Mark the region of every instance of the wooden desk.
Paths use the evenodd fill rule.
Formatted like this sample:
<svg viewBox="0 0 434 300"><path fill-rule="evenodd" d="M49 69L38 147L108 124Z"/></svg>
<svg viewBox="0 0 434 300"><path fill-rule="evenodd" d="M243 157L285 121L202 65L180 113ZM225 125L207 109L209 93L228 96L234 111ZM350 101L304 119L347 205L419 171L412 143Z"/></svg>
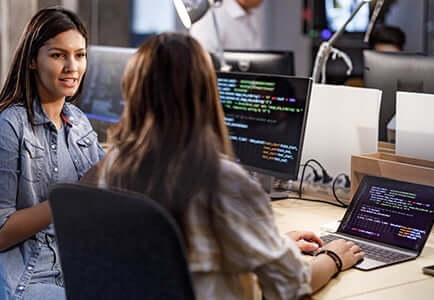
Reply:
<svg viewBox="0 0 434 300"><path fill-rule="evenodd" d="M415 260L371 271L366 272L354 269L347 270L334 279L325 287L313 295L313 299L337 300L340 299L355 299L360 300L365 299L374 300L393 299L430 300L434 299L434 277L422 273L422 267L428 265L434 264L434 232L432 232L420 257ZM282 233L294 230L310 230L320 235L320 225L341 219L345 213L344 209L325 204L308 202L299 200L283 200L272 202L272 204L275 214L277 226Z"/></svg>

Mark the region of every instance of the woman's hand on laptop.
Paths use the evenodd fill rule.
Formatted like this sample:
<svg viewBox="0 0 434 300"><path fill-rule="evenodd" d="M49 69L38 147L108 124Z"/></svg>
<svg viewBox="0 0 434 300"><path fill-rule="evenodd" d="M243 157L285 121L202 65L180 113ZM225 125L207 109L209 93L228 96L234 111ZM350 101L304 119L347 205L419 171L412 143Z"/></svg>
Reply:
<svg viewBox="0 0 434 300"><path fill-rule="evenodd" d="M330 250L334 252L338 255L342 262L342 270L346 270L354 265L364 257L364 253L359 246L354 243L355 242L348 241L341 239L332 241L323 247L324 250Z"/></svg>
<svg viewBox="0 0 434 300"><path fill-rule="evenodd" d="M286 233L286 235L291 238L302 252L313 252L317 250L319 248L323 246L323 243L321 239L316 235L312 232L308 231L293 231Z"/></svg>

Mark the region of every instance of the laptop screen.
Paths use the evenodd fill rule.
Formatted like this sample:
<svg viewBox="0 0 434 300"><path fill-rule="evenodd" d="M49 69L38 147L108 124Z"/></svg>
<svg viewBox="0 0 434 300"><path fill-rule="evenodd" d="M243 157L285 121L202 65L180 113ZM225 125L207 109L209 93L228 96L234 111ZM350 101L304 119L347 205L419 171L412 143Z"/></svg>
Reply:
<svg viewBox="0 0 434 300"><path fill-rule="evenodd" d="M400 247L417 251L422 249L431 231L434 218L434 187L398 181L384 178L369 176L365 176L362 181L340 226L338 231L343 233Z"/></svg>

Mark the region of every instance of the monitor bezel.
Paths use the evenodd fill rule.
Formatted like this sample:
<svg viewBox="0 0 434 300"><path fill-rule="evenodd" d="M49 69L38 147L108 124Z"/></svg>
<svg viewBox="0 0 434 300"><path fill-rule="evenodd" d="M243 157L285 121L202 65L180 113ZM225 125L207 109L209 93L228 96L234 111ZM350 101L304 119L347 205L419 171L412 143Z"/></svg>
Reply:
<svg viewBox="0 0 434 300"><path fill-rule="evenodd" d="M434 57L425 55L426 54L415 52L383 52L371 50L364 50L363 54L364 68L363 75L365 87L377 89L382 91L382 95L379 120L379 141L388 141L387 125L396 113L396 92L401 91L434 94L434 84L426 84L431 82L428 77L423 75L432 70L434 75ZM408 82L423 81L423 91L406 90L400 89L395 85L401 78Z"/></svg>
<svg viewBox="0 0 434 300"><path fill-rule="evenodd" d="M74 104L86 115L94 130L98 135L98 140L101 142L106 142L107 138L107 129L113 124L117 123L121 117L122 113L121 110L118 118L113 118L109 116L96 114L91 110L87 109L85 101L87 97L92 100L89 102L95 101L95 98L91 89L99 87L92 85L92 81L96 79L98 76L102 76L99 69L92 69L93 65L106 64L105 54L115 55L113 54L121 54L126 57L122 73L119 73L119 81L114 88L117 88L121 95L122 94L121 87L121 83L122 75L127 65L130 58L137 52L137 48L110 46L96 45L92 44L88 46L87 53L87 66L86 75L83 79L83 91L79 99Z"/></svg>
<svg viewBox="0 0 434 300"><path fill-rule="evenodd" d="M277 171L257 167L238 161L237 162L241 165L247 170L253 172L257 172L266 175L272 176L280 179L287 180L297 180L301 161L303 148L308 116L308 110L309 112L311 93L312 93L313 81L311 77L293 76L275 74L255 73L245 72L247 73L237 72L221 72L219 71L215 73L218 80L219 74L232 74L244 76L257 77L268 77L284 79L290 80L292 79L303 80L307 80L307 92L304 111L302 124L300 133L300 137L298 149L298 153L295 164L294 174L289 174ZM224 109L222 105L223 113ZM220 100L220 94L219 97Z"/></svg>
<svg viewBox="0 0 434 300"><path fill-rule="evenodd" d="M250 71L246 71L246 73L259 74L269 74L276 75L291 76L295 76L295 65L294 52L290 50L263 50L241 49L224 49L224 55L226 62L232 60L232 58L228 58L226 54L229 56L232 54L237 54L241 55L246 54L257 55L255 54L262 55L276 55L283 58L288 59L290 64L289 72L281 73L283 72L275 73L260 72ZM254 58L253 62L260 62L260 60L255 60ZM243 71L232 71L232 73L241 72Z"/></svg>

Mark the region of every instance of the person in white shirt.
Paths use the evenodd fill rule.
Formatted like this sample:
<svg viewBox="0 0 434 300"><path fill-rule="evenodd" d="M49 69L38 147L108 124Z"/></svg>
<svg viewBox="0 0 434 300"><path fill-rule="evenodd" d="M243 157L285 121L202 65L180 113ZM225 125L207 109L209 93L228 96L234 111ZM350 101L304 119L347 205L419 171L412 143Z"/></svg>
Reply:
<svg viewBox="0 0 434 300"><path fill-rule="evenodd" d="M223 49L244 49L253 50L261 48L261 39L257 27L256 12L255 8L261 6L262 0L223 0L221 7L215 9L216 17L220 32ZM192 36L198 40L207 51L212 52L218 52L218 44L211 11L208 11L205 16L193 25L190 32Z"/></svg>

